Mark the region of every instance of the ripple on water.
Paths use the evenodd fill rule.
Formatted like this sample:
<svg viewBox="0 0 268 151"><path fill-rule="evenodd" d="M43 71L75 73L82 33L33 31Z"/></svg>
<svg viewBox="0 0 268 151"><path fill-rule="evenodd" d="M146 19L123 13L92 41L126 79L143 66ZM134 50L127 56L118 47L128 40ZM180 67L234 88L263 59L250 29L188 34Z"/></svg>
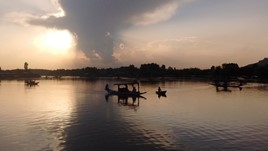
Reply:
<svg viewBox="0 0 268 151"><path fill-rule="evenodd" d="M104 92L94 90L102 90L107 81L94 82L64 81L52 82L54 81L44 81L42 85L33 89L24 90L24 87L16 86L1 85L0 99L0 144L1 150L21 150L25 151L38 150L101 150L134 151L145 150L196 150L207 151L236 150L240 151L249 150L267 150L268 135L267 102L267 94L264 89L260 94L258 90L252 89L247 89L230 93L218 93L213 89L199 84L193 83L181 85L180 83L165 83L166 88L172 87L173 91L168 91L168 97L164 99L158 99L154 92L150 86L143 85L143 88L153 91L147 94L147 100L140 100L138 107L120 105L116 98L105 101ZM15 97L14 94L2 93L12 91L10 90L18 91L18 96ZM44 98L44 91L47 95L50 99Z"/></svg>
<svg viewBox="0 0 268 151"><path fill-rule="evenodd" d="M202 126L198 126L194 124L191 126L185 127L185 125L174 127L173 131L175 136L176 135L187 150L244 150L267 150L267 146L268 138L268 129L266 124L260 125L247 125L243 126L223 125L211 124L207 124Z"/></svg>

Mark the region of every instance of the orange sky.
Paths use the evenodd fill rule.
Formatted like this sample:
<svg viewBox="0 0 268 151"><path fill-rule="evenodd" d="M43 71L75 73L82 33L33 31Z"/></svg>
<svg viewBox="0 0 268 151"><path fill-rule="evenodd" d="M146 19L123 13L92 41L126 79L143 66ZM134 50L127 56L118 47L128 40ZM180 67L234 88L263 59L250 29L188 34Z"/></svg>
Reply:
<svg viewBox="0 0 268 151"><path fill-rule="evenodd" d="M5 69L23 68L24 61L29 62L29 68L44 68L48 69L67 68L80 68L88 66L107 67L114 67L132 64L139 66L140 64L153 62L179 68L197 67L202 68L209 68L213 65L219 65L226 62L233 62L237 63L241 66L256 62L268 56L268 31L267 27L268 19L268 1L264 0L253 1L251 0L228 0L224 1L216 0L149 0L125 1L119 0L109 1L101 0L97 1L89 0L79 0L75 1L69 0L63 0L59 2L56 0L45 0L33 2L29 0L0 1L0 30L1 34L0 38L1 42L0 49L0 68Z"/></svg>

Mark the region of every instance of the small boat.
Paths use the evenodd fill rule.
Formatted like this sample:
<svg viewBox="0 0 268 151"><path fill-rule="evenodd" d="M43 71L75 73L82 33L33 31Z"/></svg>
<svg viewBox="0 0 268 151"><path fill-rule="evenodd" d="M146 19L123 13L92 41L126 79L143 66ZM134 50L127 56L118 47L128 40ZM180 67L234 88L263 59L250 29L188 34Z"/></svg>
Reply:
<svg viewBox="0 0 268 151"><path fill-rule="evenodd" d="M163 96L167 94L165 93L168 91L156 91L156 94Z"/></svg>
<svg viewBox="0 0 268 151"><path fill-rule="evenodd" d="M29 86L31 86L38 85L40 83L34 80L25 80L25 84Z"/></svg>
<svg viewBox="0 0 268 151"><path fill-rule="evenodd" d="M109 95L113 95L128 96L138 97L141 96L141 95L147 93L145 92L140 92L139 89L139 83L137 82L134 82L130 83L123 83L113 84L116 85L118 88L118 90L114 90L110 89L108 84L106 84L105 89L108 93ZM129 85L131 85L133 89L132 90L131 92L128 88ZM136 84L138 87L138 91L135 86Z"/></svg>
<svg viewBox="0 0 268 151"><path fill-rule="evenodd" d="M166 92L168 91L164 90L161 90L160 86L157 91L156 92L156 93L158 96L159 97L163 96L166 97Z"/></svg>

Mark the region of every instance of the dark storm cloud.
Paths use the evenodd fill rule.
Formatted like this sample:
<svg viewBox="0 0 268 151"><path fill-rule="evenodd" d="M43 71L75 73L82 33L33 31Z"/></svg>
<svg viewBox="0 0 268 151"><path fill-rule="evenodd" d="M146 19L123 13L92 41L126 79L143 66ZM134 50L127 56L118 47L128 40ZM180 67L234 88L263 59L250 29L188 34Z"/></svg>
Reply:
<svg viewBox="0 0 268 151"><path fill-rule="evenodd" d="M119 32L135 24L133 18L135 18L135 22L146 13L152 14L159 9L163 9L163 6L170 5L177 5L181 0L61 0L59 2L62 8L65 12L65 16L60 18L55 17L51 17L45 20L32 20L31 22L32 24L63 29L67 29L76 34L78 41L78 48L84 51L89 58L94 61L101 60L102 63L113 63L114 59L112 55L114 47L114 41L118 40L118 36ZM146 17L141 20L146 22ZM156 16L150 15L156 17Z"/></svg>

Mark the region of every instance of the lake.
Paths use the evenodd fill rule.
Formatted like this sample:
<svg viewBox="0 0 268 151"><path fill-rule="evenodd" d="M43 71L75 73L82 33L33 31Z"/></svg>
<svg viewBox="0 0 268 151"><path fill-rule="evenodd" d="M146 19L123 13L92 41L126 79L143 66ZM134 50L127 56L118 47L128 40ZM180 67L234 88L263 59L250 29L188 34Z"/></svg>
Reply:
<svg viewBox="0 0 268 151"><path fill-rule="evenodd" d="M0 151L38 151L61 150L80 151L84 150L99 151L111 150L122 151L172 150L193 151L191 150L205 151L236 150L240 151L263 150L268 150L268 85L251 83L246 85L242 90L234 89L230 92L216 91L214 87L204 82L191 82L175 81L156 83L141 83L140 91L146 91L145 98L140 98L133 101L132 97L127 100L118 100L117 96L105 97L104 87L107 83L111 86L118 81L108 80L87 81L83 80L39 80L39 86L26 86L23 81L10 80L12 81L0 81ZM155 92L159 86L167 91L167 97L158 97Z"/></svg>

